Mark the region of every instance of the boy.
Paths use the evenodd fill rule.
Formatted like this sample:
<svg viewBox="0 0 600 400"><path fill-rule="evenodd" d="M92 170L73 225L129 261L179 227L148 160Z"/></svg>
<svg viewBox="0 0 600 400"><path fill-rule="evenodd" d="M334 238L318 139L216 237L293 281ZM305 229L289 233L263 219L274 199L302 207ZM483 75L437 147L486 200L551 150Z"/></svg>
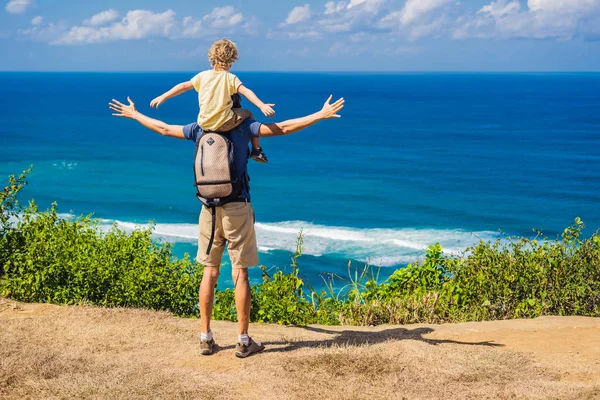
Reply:
<svg viewBox="0 0 600 400"><path fill-rule="evenodd" d="M249 89L242 84L238 77L229 72L232 65L238 58L238 51L236 45L231 40L223 39L213 43L208 53L208 57L213 69L204 71L196 75L189 81L178 84L168 91L153 100L149 106L157 108L168 99L190 90L194 88L198 93L200 110L197 121L199 126L205 131L226 132L240 125L244 119L252 117L248 110L237 108L232 108L233 103L231 97L235 92L243 95L262 111L265 116L272 117L275 113L272 108L275 104L265 104ZM251 158L258 162L267 163L268 161L260 146L258 138L252 138Z"/></svg>

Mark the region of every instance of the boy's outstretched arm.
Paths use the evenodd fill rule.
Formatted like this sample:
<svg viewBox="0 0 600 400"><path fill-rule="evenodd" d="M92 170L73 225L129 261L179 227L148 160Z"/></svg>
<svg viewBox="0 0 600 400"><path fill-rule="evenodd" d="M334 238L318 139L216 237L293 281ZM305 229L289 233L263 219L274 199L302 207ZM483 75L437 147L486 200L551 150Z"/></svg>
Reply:
<svg viewBox="0 0 600 400"><path fill-rule="evenodd" d="M284 121L280 123L266 124L261 124L259 131L259 137L261 138L285 135L294 133L304 129L320 121L341 117L338 113L344 106L344 98L339 98L334 104L330 103L332 96L330 95L320 111L304 117Z"/></svg>
<svg viewBox="0 0 600 400"><path fill-rule="evenodd" d="M270 118L275 114L275 112L272 107L276 104L266 104L257 97L254 92L243 85L239 85L238 92L245 97L263 112L264 115Z"/></svg>
<svg viewBox="0 0 600 400"><path fill-rule="evenodd" d="M149 107L153 107L157 108L163 103L170 98L174 97L192 89L193 89L193 85L191 81L187 81L179 84L173 87L173 88L161 95L152 100Z"/></svg>

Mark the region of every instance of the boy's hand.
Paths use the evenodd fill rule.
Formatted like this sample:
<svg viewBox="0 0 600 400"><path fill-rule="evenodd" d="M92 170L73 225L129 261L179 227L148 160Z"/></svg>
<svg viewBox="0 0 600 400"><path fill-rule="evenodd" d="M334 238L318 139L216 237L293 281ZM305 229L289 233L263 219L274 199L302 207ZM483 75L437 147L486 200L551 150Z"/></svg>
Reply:
<svg viewBox="0 0 600 400"><path fill-rule="evenodd" d="M274 104L265 104L261 107L260 108L261 110L266 117L270 118L274 116L275 114L275 112L272 107L276 105Z"/></svg>
<svg viewBox="0 0 600 400"><path fill-rule="evenodd" d="M151 101L150 106L152 108L157 108L157 110L159 106L167 100L162 96L162 95L157 97Z"/></svg>

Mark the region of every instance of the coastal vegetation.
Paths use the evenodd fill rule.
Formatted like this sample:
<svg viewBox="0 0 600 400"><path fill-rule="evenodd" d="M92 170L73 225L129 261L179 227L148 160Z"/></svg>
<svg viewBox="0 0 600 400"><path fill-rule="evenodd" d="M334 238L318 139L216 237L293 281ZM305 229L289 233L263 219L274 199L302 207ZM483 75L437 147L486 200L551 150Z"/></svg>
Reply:
<svg viewBox="0 0 600 400"><path fill-rule="evenodd" d="M304 325L308 324L361 325L455 322L537 317L545 315L600 316L600 236L597 231L587 237L582 234L586 225L578 217L558 238L549 238L538 232L532 237L508 237L495 241L482 241L460 254L446 254L438 243L429 246L423 259L395 271L386 279L378 279L378 269L367 266L355 267L349 264L347 278L324 274L326 290L315 290L303 277L299 263L302 253L302 232L289 267L276 269L262 268L262 282L252 286L251 321L257 322ZM108 307L136 307L169 311L181 316L197 316L198 289L203 268L187 255L182 259L174 258L172 244L154 241L151 227L124 232L115 225L107 231L91 215L66 219L59 216L56 204L46 211L39 210L33 199L26 205L20 204L18 197L25 186L30 169L17 176L11 176L0 195L0 295L20 301L65 304L83 303ZM233 289L219 289L216 294L215 319L236 320Z"/></svg>

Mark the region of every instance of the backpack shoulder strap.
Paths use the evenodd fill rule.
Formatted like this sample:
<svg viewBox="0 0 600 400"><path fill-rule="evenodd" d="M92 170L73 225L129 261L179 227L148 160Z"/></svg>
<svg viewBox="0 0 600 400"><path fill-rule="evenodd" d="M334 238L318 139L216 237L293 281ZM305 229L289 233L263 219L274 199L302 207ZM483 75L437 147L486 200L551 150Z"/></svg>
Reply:
<svg viewBox="0 0 600 400"><path fill-rule="evenodd" d="M214 241L216 224L216 207L217 206L213 205L209 208L211 209L211 214L212 222L211 227L211 233L209 241L206 252L206 255L209 255Z"/></svg>

